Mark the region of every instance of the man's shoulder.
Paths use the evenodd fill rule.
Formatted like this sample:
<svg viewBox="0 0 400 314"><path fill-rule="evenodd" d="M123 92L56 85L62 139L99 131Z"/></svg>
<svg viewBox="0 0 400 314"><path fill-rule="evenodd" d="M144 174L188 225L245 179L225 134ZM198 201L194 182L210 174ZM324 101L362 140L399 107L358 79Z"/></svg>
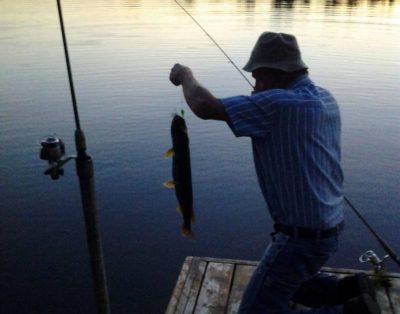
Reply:
<svg viewBox="0 0 400 314"><path fill-rule="evenodd" d="M321 96L309 89L305 88L298 88L294 89L277 89L266 91L259 94L255 101L259 100L261 102L265 101L277 107L289 108L291 107L302 108L306 108L317 107L321 101Z"/></svg>

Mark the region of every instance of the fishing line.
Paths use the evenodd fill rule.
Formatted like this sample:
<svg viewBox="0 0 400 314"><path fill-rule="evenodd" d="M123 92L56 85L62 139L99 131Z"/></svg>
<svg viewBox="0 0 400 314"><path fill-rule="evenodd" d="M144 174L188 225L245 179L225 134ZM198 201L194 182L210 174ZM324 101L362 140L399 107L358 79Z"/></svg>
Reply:
<svg viewBox="0 0 400 314"><path fill-rule="evenodd" d="M393 260L399 267L400 265L400 259L394 252L391 248L378 234L371 226L361 214L350 201L347 197L344 197L344 199L349 206L357 216L377 240L381 246L385 251Z"/></svg>
<svg viewBox="0 0 400 314"><path fill-rule="evenodd" d="M213 38L201 25L177 0L174 0L177 5L197 24L200 28L211 40L220 50L230 62L253 89L254 89L254 87L247 77L246 77L240 69L235 63L228 55L223 49Z"/></svg>
<svg viewBox="0 0 400 314"><path fill-rule="evenodd" d="M354 211L357 216L364 224L377 240L382 247L398 266L400 266L400 259L394 252L391 248L378 234L370 225L356 208L352 204L346 196L344 199L352 210ZM174 0L177 5L190 17L221 51L230 62L254 90L254 86L252 84L234 62L227 54L223 49L213 38L201 25L178 1Z"/></svg>

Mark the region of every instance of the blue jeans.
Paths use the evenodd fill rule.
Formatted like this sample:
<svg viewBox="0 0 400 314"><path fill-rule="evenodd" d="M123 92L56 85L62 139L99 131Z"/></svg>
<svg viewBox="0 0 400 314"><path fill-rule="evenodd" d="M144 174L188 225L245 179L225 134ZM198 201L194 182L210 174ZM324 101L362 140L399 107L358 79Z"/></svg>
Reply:
<svg viewBox="0 0 400 314"><path fill-rule="evenodd" d="M282 233L273 233L271 243L267 248L248 285L245 290L238 314L298 314L302 313L313 314L337 314L342 313L342 307L337 304L337 277L322 273L320 269L337 250L338 244L338 236L320 239L294 239ZM310 310L298 310L290 309L289 304L290 300L311 308Z"/></svg>

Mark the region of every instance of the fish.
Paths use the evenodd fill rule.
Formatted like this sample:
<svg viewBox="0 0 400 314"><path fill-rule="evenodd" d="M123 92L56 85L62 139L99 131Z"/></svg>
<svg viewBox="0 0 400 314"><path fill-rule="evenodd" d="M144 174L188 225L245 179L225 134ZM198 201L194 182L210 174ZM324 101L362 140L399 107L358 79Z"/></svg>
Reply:
<svg viewBox="0 0 400 314"><path fill-rule="evenodd" d="M191 228L191 225L194 221L193 199L192 182L190 155L189 140L187 128L185 120L183 117L183 111L181 111L182 116L175 114L173 117L171 124L171 128L172 148L165 153L166 158L172 157L172 180L164 182L164 186L168 188L175 188L175 192L178 203L177 210L183 217L183 223L181 229L181 234L186 237L194 239L194 235Z"/></svg>

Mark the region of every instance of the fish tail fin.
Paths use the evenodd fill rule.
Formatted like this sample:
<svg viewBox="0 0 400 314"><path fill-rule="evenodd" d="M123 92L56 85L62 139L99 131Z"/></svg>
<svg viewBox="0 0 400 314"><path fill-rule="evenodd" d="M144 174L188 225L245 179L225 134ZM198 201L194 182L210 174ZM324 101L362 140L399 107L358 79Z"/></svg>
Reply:
<svg viewBox="0 0 400 314"><path fill-rule="evenodd" d="M191 230L190 226L189 226L185 224L183 224L181 228L181 234L185 237L189 238L193 240L195 239L195 237L192 231Z"/></svg>

